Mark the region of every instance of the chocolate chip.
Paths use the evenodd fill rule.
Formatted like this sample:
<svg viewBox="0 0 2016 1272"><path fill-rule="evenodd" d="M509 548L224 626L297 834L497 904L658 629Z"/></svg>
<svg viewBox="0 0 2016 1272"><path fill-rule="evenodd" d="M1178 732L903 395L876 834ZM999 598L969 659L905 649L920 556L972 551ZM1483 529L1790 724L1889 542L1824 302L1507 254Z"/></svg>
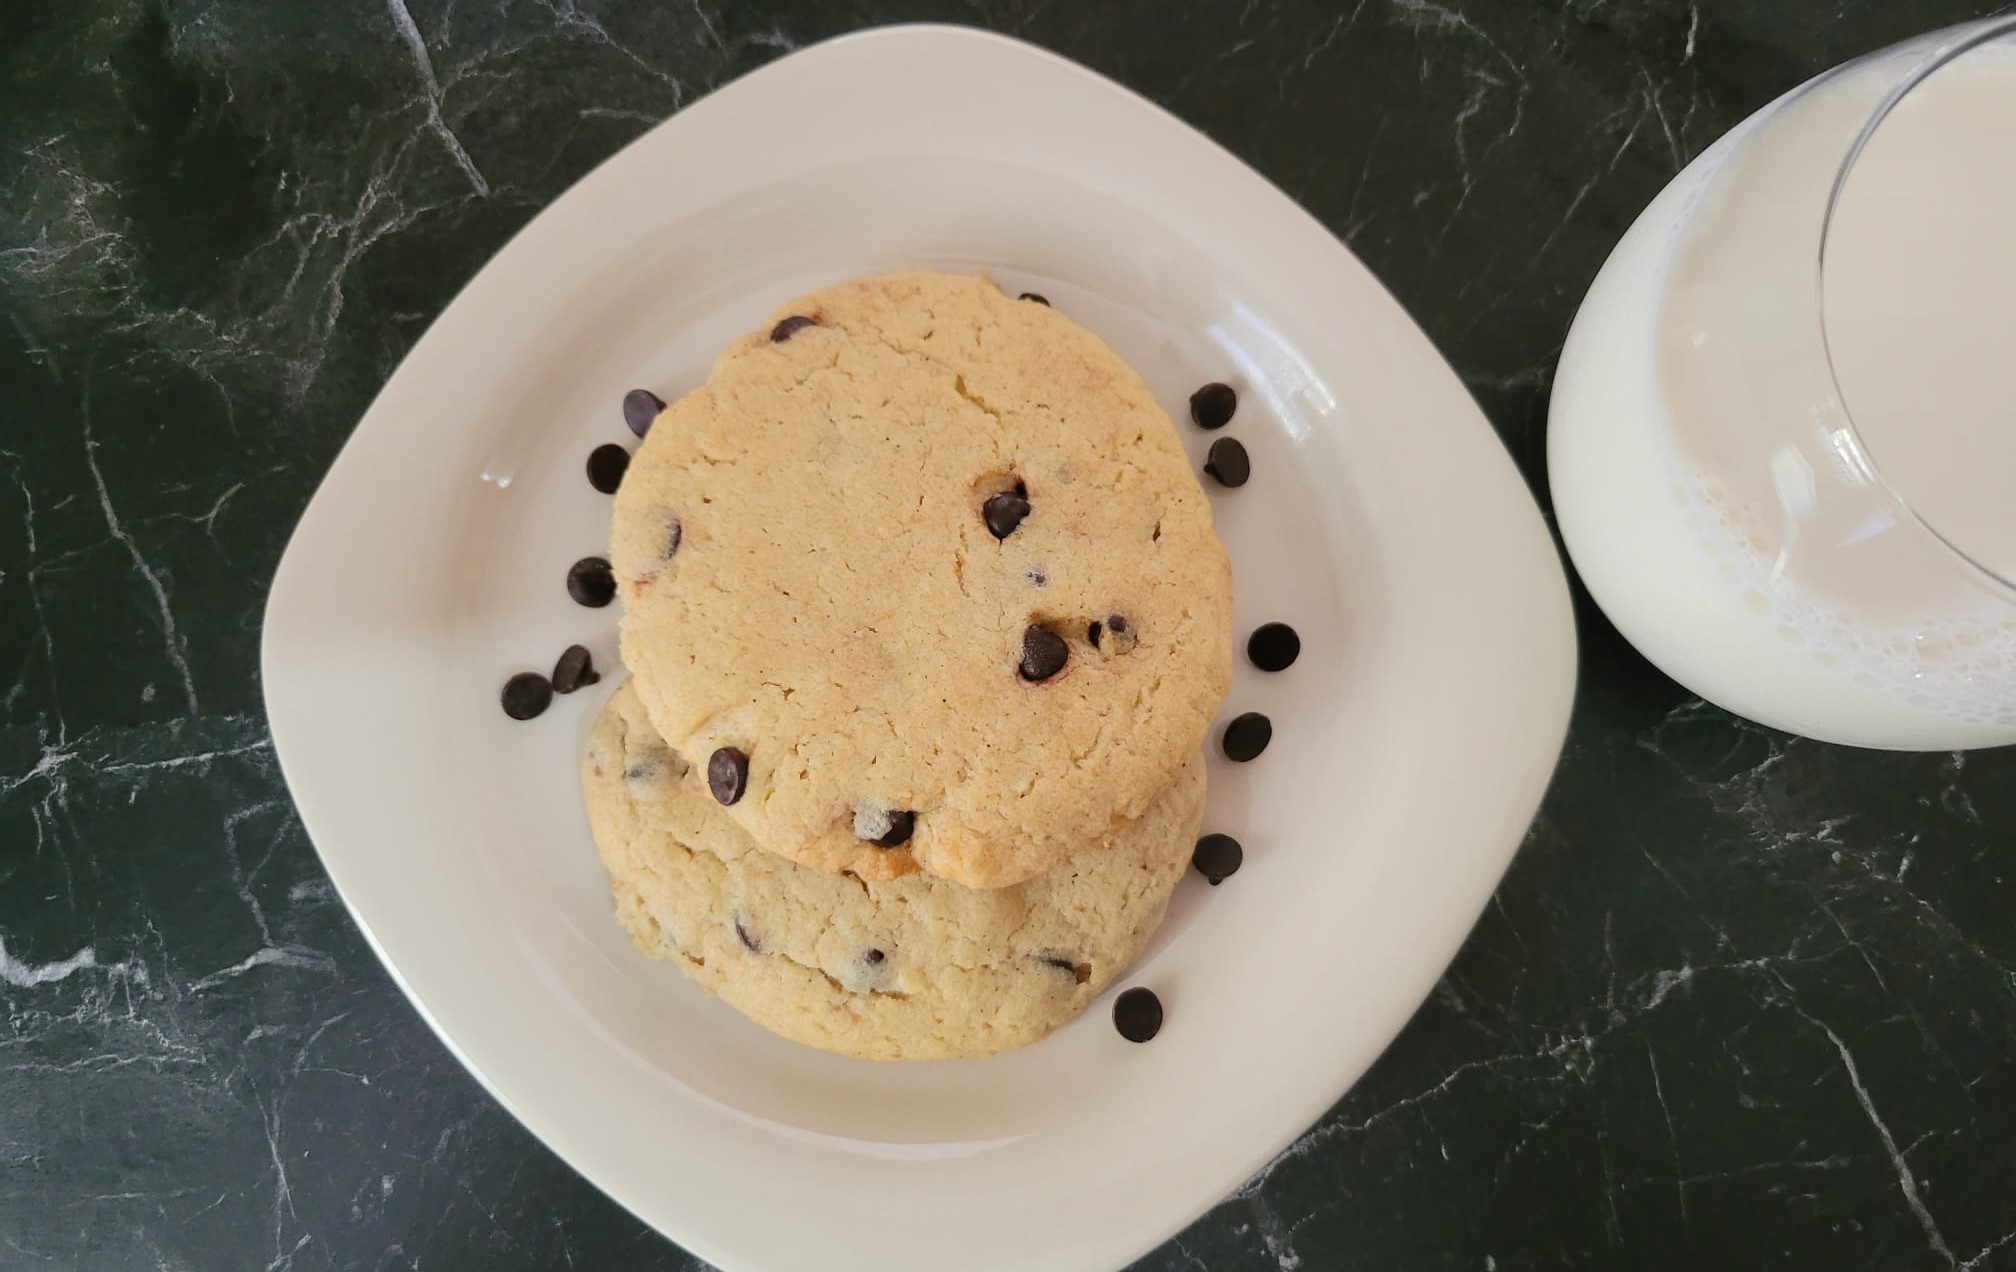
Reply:
<svg viewBox="0 0 2016 1272"><path fill-rule="evenodd" d="M1049 300L1044 296L1040 294L1032 292L1025 292L1020 294L1019 299L1025 301L1033 302L1046 307L1050 306Z"/></svg>
<svg viewBox="0 0 2016 1272"><path fill-rule="evenodd" d="M1059 957L1045 956L1040 961L1046 966L1071 974L1076 984L1086 984L1091 976L1091 968L1089 964L1075 962L1069 959Z"/></svg>
<svg viewBox="0 0 2016 1272"><path fill-rule="evenodd" d="M1213 382L1204 386L1191 395L1190 402L1191 417L1198 426L1207 430L1215 430L1224 426L1232 419L1237 407L1237 394L1228 384Z"/></svg>
<svg viewBox="0 0 2016 1272"><path fill-rule="evenodd" d="M1138 636L1124 615L1110 614L1103 620L1095 620L1088 624L1087 641L1109 656L1116 656L1131 651L1138 642Z"/></svg>
<svg viewBox="0 0 2016 1272"><path fill-rule="evenodd" d="M1039 570L1032 569L1026 572L1025 577L1028 582L1038 587L1046 586L1048 581L1047 575Z"/></svg>
<svg viewBox="0 0 2016 1272"><path fill-rule="evenodd" d="M1271 740L1271 722L1266 715L1254 711L1237 716L1227 725L1222 738L1222 747L1227 758L1237 762L1250 761L1263 752Z"/></svg>
<svg viewBox="0 0 2016 1272"><path fill-rule="evenodd" d="M1125 991L1116 998L1113 1009L1113 1019L1117 1030L1126 1040L1137 1043L1145 1043L1157 1035L1163 1020L1163 1009L1156 995L1146 988L1136 987Z"/></svg>
<svg viewBox="0 0 2016 1272"><path fill-rule="evenodd" d="M738 938L745 948L753 953L762 953L762 947L759 941L752 935L744 924L743 919L739 915L734 918L733 923L734 930Z"/></svg>
<svg viewBox="0 0 2016 1272"><path fill-rule="evenodd" d="M870 965L879 965L884 961L886 956L882 950L870 948L863 956L864 962Z"/></svg>
<svg viewBox="0 0 2016 1272"><path fill-rule="evenodd" d="M591 655L587 648L578 644L569 646L558 659L551 677L552 687L555 693L567 694L599 682L601 676L593 669Z"/></svg>
<svg viewBox="0 0 2016 1272"><path fill-rule="evenodd" d="M1031 505L1023 494L1004 492L989 497L983 505L983 519L989 530L997 540L1002 540L1012 533L1030 513Z"/></svg>
<svg viewBox="0 0 2016 1272"><path fill-rule="evenodd" d="M817 325L814 319L800 315L793 315L779 322L771 331L770 338L773 343L779 343L787 341L797 332L805 328Z"/></svg>
<svg viewBox="0 0 2016 1272"><path fill-rule="evenodd" d="M1235 488L1245 485L1250 476L1250 461L1246 450L1237 439L1228 437L1214 441L1209 449L1203 470L1226 488Z"/></svg>
<svg viewBox="0 0 2016 1272"><path fill-rule="evenodd" d="M1068 659L1068 646L1062 637L1048 628L1032 624L1025 631L1019 670L1023 679L1033 682L1046 681L1063 669Z"/></svg>
<svg viewBox="0 0 2016 1272"><path fill-rule="evenodd" d="M668 558L677 552L683 537L683 530L681 522L675 517L667 518L667 532L665 554Z"/></svg>
<svg viewBox="0 0 2016 1272"><path fill-rule="evenodd" d="M914 831L915 813L907 810L889 812L888 817L889 829L885 834L871 841L878 846L884 848L895 848L909 841Z"/></svg>
<svg viewBox="0 0 2016 1272"><path fill-rule="evenodd" d="M630 460L630 454L624 447L611 443L596 447L589 455L586 464L587 477L594 489L604 494L614 494L619 487Z"/></svg>
<svg viewBox="0 0 2016 1272"><path fill-rule="evenodd" d="M529 720L542 714L552 702L553 687L546 677L532 672L523 672L512 676L506 681L500 696L505 714L516 720Z"/></svg>
<svg viewBox="0 0 2016 1272"><path fill-rule="evenodd" d="M628 780L635 782L655 782L682 777L690 769L683 757L666 745L659 743L652 745L632 762L625 775Z"/></svg>
<svg viewBox="0 0 2016 1272"><path fill-rule="evenodd" d="M1251 634L1247 646L1249 658L1255 666L1264 671L1275 672L1284 670L1296 661L1300 650L1299 634L1286 623L1272 622L1261 626Z"/></svg>
<svg viewBox="0 0 2016 1272"><path fill-rule="evenodd" d="M606 606L615 598L616 586L609 560L598 557L588 557L577 561L568 571L566 584L569 595L578 603L586 607L597 608Z"/></svg>
<svg viewBox="0 0 2016 1272"><path fill-rule="evenodd" d="M709 760L707 774L709 788L717 802L724 806L731 806L741 799L746 790L749 762L747 754L734 747L722 747L713 752Z"/></svg>
<svg viewBox="0 0 2016 1272"><path fill-rule="evenodd" d="M1238 841L1230 836L1216 833L1203 836L1197 841L1193 855L1193 866L1208 879L1212 886L1216 886L1238 870L1243 860L1243 850Z"/></svg>
<svg viewBox="0 0 2016 1272"><path fill-rule="evenodd" d="M642 389L634 389L625 394L622 404L622 410L625 421L633 433L640 437L645 436L658 414L665 409L666 403L652 392Z"/></svg>

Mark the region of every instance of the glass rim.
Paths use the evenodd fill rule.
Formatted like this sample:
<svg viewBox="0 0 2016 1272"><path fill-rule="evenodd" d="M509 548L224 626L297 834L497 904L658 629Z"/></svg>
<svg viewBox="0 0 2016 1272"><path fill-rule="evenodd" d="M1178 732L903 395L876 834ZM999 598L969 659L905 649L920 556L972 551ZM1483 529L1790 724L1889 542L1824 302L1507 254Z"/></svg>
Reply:
<svg viewBox="0 0 2016 1272"><path fill-rule="evenodd" d="M1970 52L2016 33L2016 14L1987 18L1947 29L1939 43L1925 53L1886 93L1859 130L1837 170L1827 199L1822 220L1815 286L1815 299L1821 344L1832 392L1860 459L1877 485L1923 530L1995 588L2016 600L2016 580L1978 559L1928 520L1885 474L1856 423L1852 407L1842 386L1829 336L1825 302L1827 257L1839 204L1863 152L1890 114L1929 78Z"/></svg>

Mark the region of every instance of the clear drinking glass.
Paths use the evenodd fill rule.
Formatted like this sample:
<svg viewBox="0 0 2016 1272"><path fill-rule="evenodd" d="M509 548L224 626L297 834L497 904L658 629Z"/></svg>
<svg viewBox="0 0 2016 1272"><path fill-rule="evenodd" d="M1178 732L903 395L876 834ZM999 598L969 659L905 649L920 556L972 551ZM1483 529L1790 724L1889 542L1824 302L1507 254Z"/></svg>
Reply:
<svg viewBox="0 0 2016 1272"><path fill-rule="evenodd" d="M1767 106L1698 158L1641 214L1592 285L1564 347L1552 398L1548 452L1552 495L1564 541L1593 596L1627 638L1666 673L1722 707L1773 726L1832 742L1900 749L1947 749L2016 743L2016 273L2016 18L1999 18L1928 35L1837 68Z"/></svg>

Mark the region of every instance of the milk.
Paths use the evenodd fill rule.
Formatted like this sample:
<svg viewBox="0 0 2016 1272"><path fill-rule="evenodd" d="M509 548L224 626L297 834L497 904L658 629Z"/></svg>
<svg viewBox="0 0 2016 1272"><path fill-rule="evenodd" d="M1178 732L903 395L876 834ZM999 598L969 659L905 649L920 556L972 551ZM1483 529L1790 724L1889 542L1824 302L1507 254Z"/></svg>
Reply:
<svg viewBox="0 0 2016 1272"><path fill-rule="evenodd" d="M1557 373L1550 418L1550 483L1560 527L1579 571L1608 616L1644 655L1702 696L1758 721L1825 740L1893 748L1942 749L2016 742L2016 592L1991 576L2016 577L2016 320L2016 52L1995 45L1960 56L1907 94L1873 135L1844 183L1821 265L1822 228L1837 171L1884 96L1929 52L1929 39L1849 66L1771 105L1694 162L1639 218L1600 273L1575 321Z"/></svg>

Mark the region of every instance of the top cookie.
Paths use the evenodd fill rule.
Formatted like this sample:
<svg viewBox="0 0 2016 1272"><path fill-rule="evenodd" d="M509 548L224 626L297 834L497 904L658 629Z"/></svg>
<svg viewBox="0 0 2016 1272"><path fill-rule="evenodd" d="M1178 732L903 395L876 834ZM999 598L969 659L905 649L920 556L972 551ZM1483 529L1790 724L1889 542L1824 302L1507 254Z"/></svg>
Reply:
<svg viewBox="0 0 2016 1272"><path fill-rule="evenodd" d="M908 273L842 284L797 300L722 355L705 385L662 412L632 462L616 500L612 560L623 597L622 650L654 725L676 750L707 763L732 816L765 848L817 869L882 880L920 870L973 887L1010 886L1106 842L1142 813L1199 745L1230 679L1230 572L1203 495L1170 422L1139 378L1098 339L1044 304L1008 298L987 278Z"/></svg>

